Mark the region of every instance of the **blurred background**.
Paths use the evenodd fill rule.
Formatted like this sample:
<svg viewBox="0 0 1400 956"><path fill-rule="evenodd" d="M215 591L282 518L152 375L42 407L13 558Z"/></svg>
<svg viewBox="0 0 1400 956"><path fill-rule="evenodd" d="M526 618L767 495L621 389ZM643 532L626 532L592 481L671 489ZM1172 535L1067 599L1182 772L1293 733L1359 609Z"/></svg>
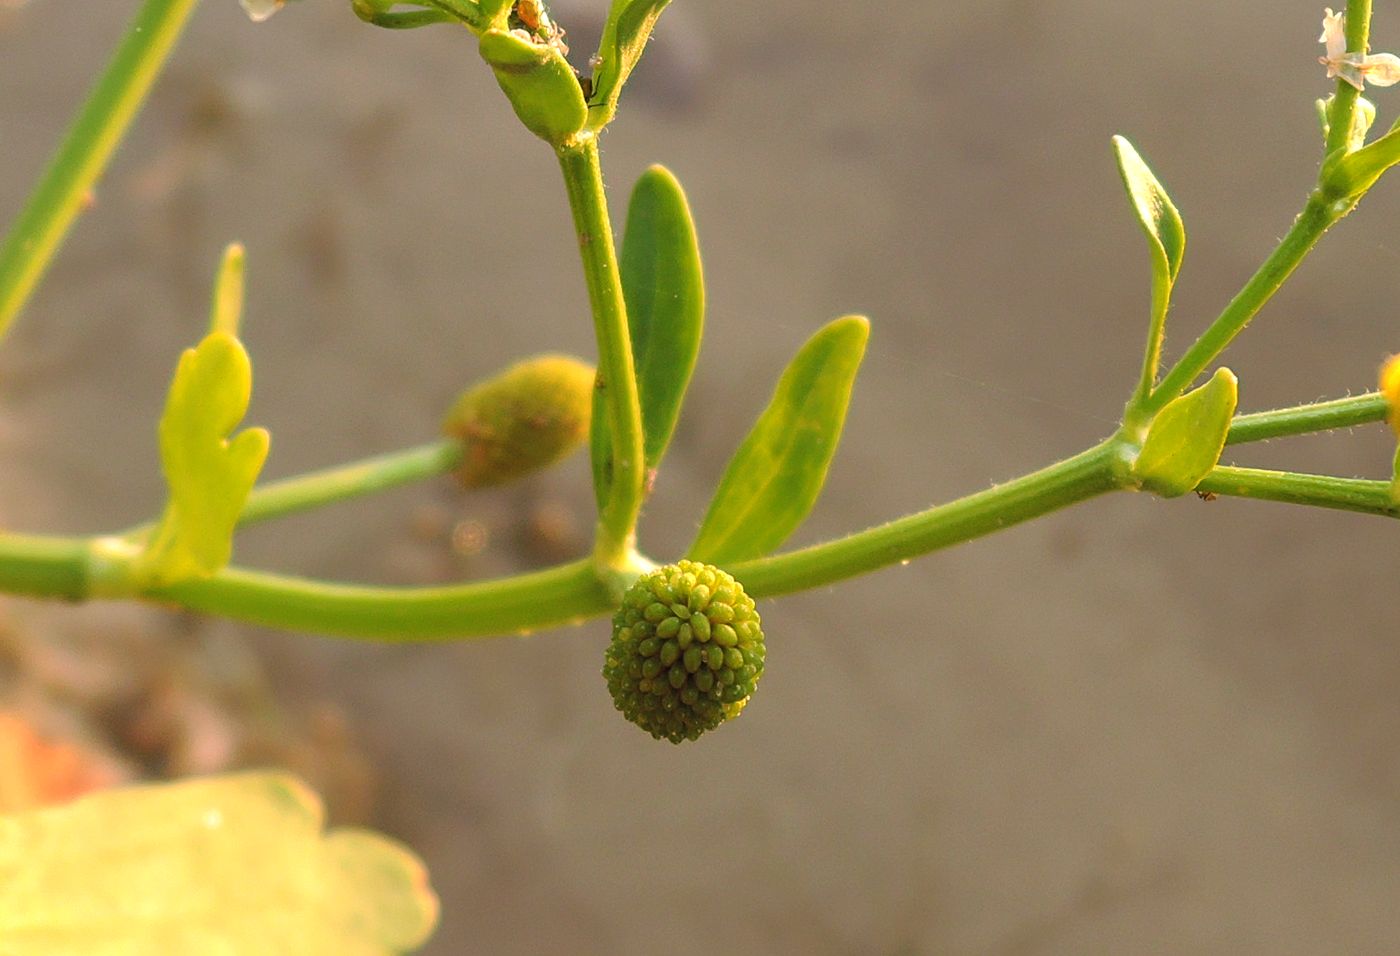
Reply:
<svg viewBox="0 0 1400 956"><path fill-rule="evenodd" d="M373 823L422 853L444 906L431 954L635 953L1012 954L1107 952L1294 953L1391 951L1400 932L1400 642L1395 641L1396 528L1378 519L1257 503L1119 495L853 582L762 605L771 666L745 718L691 746L656 743L617 717L600 676L606 623L519 640L384 647L256 629L150 608L5 603L0 705L84 749L97 776L188 773L270 761L295 768L326 794L335 821ZM971 5L678 2L667 13L603 146L617 223L632 180L653 161L670 166L688 190L706 258L709 333L677 438L644 517L643 548L668 558L688 543L715 481L792 353L823 321L853 310L873 317L873 339L825 496L794 544L813 542L988 486L1082 449L1111 431L1137 371L1148 302L1148 257L1113 167L1109 136L1127 134L1173 193L1191 237L1167 340L1176 355L1263 259L1305 198L1321 152L1313 100L1328 93L1316 41L1322 9L1310 3L991 0ZM257 376L250 421L272 429L271 478L428 441L455 392L526 353L595 353L562 187L551 152L518 126L466 33L447 27L392 33L362 25L339 0L306 0L255 26L232 0L207 0L84 218L0 355L0 521L19 531L114 531L155 514L162 498L153 428L176 355L202 335L210 277L225 241L248 244L250 295L244 330ZM583 456L510 490L465 496L443 481L247 531L236 545L240 564L340 579L408 585L500 574L584 553L592 522ZM1398 339L1400 182L1384 182L1306 264L1229 354L1246 411L1367 390ZM0 3L0 222L12 217L137 3ZM1394 438L1378 428L1228 450L1227 462L1383 477ZM581 65L594 46L605 0L560 0L552 7ZM1373 49L1400 50L1400 8L1377 3ZM1400 93L1378 90L1381 129L1400 113Z"/></svg>

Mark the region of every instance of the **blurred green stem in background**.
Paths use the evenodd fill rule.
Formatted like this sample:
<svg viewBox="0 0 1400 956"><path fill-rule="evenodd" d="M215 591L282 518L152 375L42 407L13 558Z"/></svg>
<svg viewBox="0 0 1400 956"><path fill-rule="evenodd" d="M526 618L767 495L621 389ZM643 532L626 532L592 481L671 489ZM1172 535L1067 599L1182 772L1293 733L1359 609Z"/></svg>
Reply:
<svg viewBox="0 0 1400 956"><path fill-rule="evenodd" d="M146 0L124 34L124 39L78 115L29 200L0 247L0 339L8 330L42 277L77 216L91 200L93 188L139 110L199 0Z"/></svg>

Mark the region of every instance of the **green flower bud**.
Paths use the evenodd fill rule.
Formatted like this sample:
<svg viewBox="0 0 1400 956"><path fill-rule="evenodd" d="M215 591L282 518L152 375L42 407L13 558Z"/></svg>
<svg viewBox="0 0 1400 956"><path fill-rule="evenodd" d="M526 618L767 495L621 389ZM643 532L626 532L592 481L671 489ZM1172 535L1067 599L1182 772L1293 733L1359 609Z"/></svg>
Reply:
<svg viewBox="0 0 1400 956"><path fill-rule="evenodd" d="M764 670L765 651L761 623L753 602L737 581L719 568L684 560L643 575L625 594L613 622L613 637L606 653L603 673L618 711L656 738L678 742L694 739L742 711Z"/></svg>
<svg viewBox="0 0 1400 956"><path fill-rule="evenodd" d="M463 393L444 420L443 433L462 442L463 456L457 475L466 488L503 484L559 461L579 446L587 436L595 377L594 368L570 356L544 355L522 361Z"/></svg>
<svg viewBox="0 0 1400 956"><path fill-rule="evenodd" d="M479 43L480 54L493 69L499 85L510 101L519 118L529 130L556 147L568 142L583 128L588 118L588 109L577 75L566 59L567 48L563 46L557 26L551 23L537 2L516 3L514 16L523 26L507 31L493 28L482 34ZM525 27L526 23L534 23L533 29Z"/></svg>

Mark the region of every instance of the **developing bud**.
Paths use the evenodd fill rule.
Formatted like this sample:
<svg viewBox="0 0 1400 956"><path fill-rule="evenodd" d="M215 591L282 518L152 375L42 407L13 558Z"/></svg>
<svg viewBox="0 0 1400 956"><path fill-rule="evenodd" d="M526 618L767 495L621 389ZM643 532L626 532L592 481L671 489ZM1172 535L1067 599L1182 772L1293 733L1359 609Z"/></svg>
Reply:
<svg viewBox="0 0 1400 956"><path fill-rule="evenodd" d="M579 446L588 434L595 375L593 368L580 360L564 355L543 355L519 362L462 394L444 420L443 432L463 443L463 458L457 474L464 486L471 488L503 484L559 461Z"/></svg>
<svg viewBox="0 0 1400 956"><path fill-rule="evenodd" d="M1390 357L1382 367L1380 374L1379 389L1386 399L1390 409L1388 417L1389 422L1399 436L1400 434L1400 354Z"/></svg>
<svg viewBox="0 0 1400 956"><path fill-rule="evenodd" d="M606 653L603 672L616 707L629 720L658 738L676 743L694 739L742 711L763 672L765 657L764 639L753 601L731 575L710 565L684 560L644 574L626 593L613 621L613 637Z"/></svg>

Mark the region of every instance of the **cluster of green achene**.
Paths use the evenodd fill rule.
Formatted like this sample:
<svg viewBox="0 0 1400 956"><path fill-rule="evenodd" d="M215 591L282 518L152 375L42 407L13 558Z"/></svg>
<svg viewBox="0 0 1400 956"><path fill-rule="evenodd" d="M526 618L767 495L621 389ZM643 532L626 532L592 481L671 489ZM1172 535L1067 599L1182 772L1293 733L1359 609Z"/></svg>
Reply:
<svg viewBox="0 0 1400 956"><path fill-rule="evenodd" d="M637 523L681 411L703 337L704 291L698 240L681 185L664 167L648 169L633 190L619 252L609 217L599 158L599 135L617 115L619 98L669 0L612 0L588 77L569 65L563 30L540 0L350 0L356 16L395 30L445 23L465 28L523 125L556 152L571 210L597 344L597 368L557 355L525 361L469 390L447 416L444 441L271 484L256 483L270 440L262 429L238 430L252 387L251 361L238 338L242 299L243 252L232 246L216 280L209 334L180 359L158 431L169 497L157 520L121 533L75 538L0 533L0 591L72 599L102 596L153 600L274 626L382 640L450 639L529 631L615 612L605 674L620 710L659 738L691 739L740 709L762 673L765 652L752 599L805 590L898 563L1115 490L1243 496L1394 517L1400 514L1398 472L1370 480L1220 465L1225 446L1400 418L1400 370L1390 365L1380 390L1327 402L1237 416L1238 382L1226 367L1197 384L1330 227L1350 212L1400 156L1400 127L1367 141L1376 113L1362 89L1400 80L1400 58L1368 51L1371 0L1349 0L1343 13L1325 12L1322 62L1336 86L1318 106L1324 145L1316 185L1279 246L1174 364L1162 369L1163 332L1185 251L1185 223L1161 183L1127 140L1113 145L1131 207L1146 236L1152 272L1147 347L1119 428L1095 447L1026 476L834 541L778 552L815 506L837 446L870 327L862 316L843 316L816 331L783 372L769 404L732 456L691 543L662 570L635 549ZM594 549L585 559L513 577L434 588L364 588L229 567L235 530L248 524L455 470L469 487L510 481L561 458L587 435L598 511ZM178 36L197 0L144 0L137 20L0 249L0 333L8 328L34 288ZM282 0L242 0L251 15L265 20Z"/></svg>
<svg viewBox="0 0 1400 956"><path fill-rule="evenodd" d="M714 567L684 560L642 575L624 595L614 619L613 638L606 655L603 672L616 705L626 718L654 735L676 743L694 738L742 712L762 675L766 654L760 620L752 601L733 577Z"/></svg>

